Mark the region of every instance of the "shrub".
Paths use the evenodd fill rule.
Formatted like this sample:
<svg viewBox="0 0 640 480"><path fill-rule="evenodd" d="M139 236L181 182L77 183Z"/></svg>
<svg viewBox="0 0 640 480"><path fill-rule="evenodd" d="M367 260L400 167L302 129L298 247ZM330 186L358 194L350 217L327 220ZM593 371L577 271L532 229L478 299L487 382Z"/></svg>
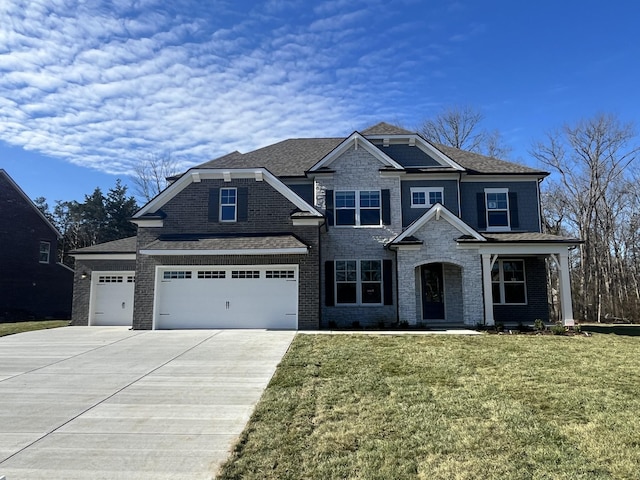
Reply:
<svg viewBox="0 0 640 480"><path fill-rule="evenodd" d="M551 327L551 332L555 335L563 335L567 332L566 331L565 327L561 324L557 324Z"/></svg>
<svg viewBox="0 0 640 480"><path fill-rule="evenodd" d="M544 321L541 319L536 319L534 322L534 330L539 332L540 331L544 331L546 328Z"/></svg>
<svg viewBox="0 0 640 480"><path fill-rule="evenodd" d="M498 322L495 324L495 328L497 332L504 332L504 330L505 328L503 323L502 322Z"/></svg>

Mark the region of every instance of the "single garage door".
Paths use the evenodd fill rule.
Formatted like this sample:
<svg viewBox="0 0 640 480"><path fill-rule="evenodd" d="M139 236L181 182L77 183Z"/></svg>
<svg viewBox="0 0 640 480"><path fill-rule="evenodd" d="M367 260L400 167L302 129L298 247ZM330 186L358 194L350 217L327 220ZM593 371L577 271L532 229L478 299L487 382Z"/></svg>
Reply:
<svg viewBox="0 0 640 480"><path fill-rule="evenodd" d="M155 329L217 328L252 328L297 329L298 311L298 265L270 265L268 266L244 266L238 267L218 266L184 267L159 267L157 271L155 313Z"/></svg>
<svg viewBox="0 0 640 480"><path fill-rule="evenodd" d="M135 279L134 272L127 272L117 271L115 272L92 272L92 279L89 324L97 326L131 326L133 317L133 308Z"/></svg>

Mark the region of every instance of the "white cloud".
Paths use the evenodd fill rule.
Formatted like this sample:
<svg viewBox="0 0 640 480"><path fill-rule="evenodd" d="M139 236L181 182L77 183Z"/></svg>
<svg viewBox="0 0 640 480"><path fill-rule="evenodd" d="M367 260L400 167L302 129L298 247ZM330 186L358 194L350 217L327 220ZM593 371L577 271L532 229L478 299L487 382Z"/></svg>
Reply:
<svg viewBox="0 0 640 480"><path fill-rule="evenodd" d="M383 97L400 98L403 94L400 78L410 83L429 76L419 72L421 57L436 62L440 54L425 54L419 44L388 43L403 26L380 15L381 3L360 4L339 0L321 3L311 12L305 2L272 0L261 10L256 7L247 12L237 11L234 2L203 3L183 1L169 7L159 0L102 2L90 0L78 4L68 1L18 0L0 4L0 15L12 21L0 23L0 141L112 173L127 173L136 162L155 152L170 151L177 160L201 162L233 150L246 151L287 137L311 135L343 135L370 120L382 120L380 113L397 114ZM277 14L283 11L299 15L297 24ZM407 28L416 29L415 20L407 16ZM399 56L412 51L409 60Z"/></svg>

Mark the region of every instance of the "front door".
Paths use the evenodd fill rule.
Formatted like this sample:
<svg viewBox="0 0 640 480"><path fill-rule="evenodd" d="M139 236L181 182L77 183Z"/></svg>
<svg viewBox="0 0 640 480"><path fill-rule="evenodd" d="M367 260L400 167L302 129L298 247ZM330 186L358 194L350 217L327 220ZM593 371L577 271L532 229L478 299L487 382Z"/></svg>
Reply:
<svg viewBox="0 0 640 480"><path fill-rule="evenodd" d="M442 264L434 264L422 265L421 270L422 298L423 310L423 320L445 320L444 296L443 281L443 273Z"/></svg>

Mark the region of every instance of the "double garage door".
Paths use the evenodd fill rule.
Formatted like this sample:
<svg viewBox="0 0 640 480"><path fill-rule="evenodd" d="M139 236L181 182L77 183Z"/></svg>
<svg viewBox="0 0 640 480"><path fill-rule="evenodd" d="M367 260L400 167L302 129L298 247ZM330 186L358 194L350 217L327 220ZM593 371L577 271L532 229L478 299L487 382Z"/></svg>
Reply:
<svg viewBox="0 0 640 480"><path fill-rule="evenodd" d="M296 329L298 321L298 265L271 265L255 266L237 266L157 267L156 290L154 310L154 329L215 328L255 328Z"/></svg>

